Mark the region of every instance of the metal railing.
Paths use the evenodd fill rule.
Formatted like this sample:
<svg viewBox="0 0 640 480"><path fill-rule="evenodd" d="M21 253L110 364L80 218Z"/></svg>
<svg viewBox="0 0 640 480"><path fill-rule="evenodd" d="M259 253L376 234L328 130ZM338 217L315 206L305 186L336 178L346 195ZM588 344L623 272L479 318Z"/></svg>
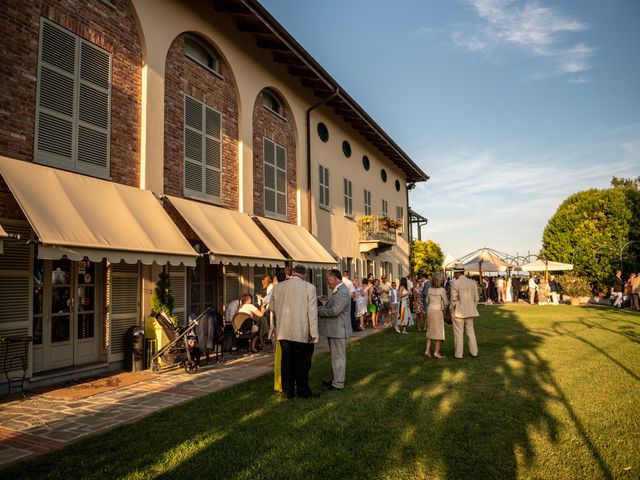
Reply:
<svg viewBox="0 0 640 480"><path fill-rule="evenodd" d="M393 244L396 242L396 228L391 228L378 218L375 218L366 222L360 222L358 226L360 234L360 241L375 241Z"/></svg>

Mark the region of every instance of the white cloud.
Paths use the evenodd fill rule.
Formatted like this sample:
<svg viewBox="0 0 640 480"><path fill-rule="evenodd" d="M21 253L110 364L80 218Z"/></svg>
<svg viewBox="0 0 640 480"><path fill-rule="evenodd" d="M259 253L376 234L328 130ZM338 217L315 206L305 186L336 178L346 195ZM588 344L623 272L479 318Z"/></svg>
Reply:
<svg viewBox="0 0 640 480"><path fill-rule="evenodd" d="M410 200L412 208L428 218L429 222L423 231L423 239L430 237L455 256L459 256L483 246L491 247L508 253L538 251L545 226L561 202L572 193L591 188L607 188L612 177L637 177L640 154L640 124L633 124L611 129L607 129L595 134L588 132L583 145L577 143L548 153L525 151L460 149L431 155L426 152L414 154L413 158L423 158L432 180L420 184L412 191Z"/></svg>
<svg viewBox="0 0 640 480"><path fill-rule="evenodd" d="M565 36L588 30L588 25L576 18L569 17L559 12L556 8L544 6L536 2L509 0L471 0L471 4L481 23L454 27L450 34L451 40L459 47L470 52L477 52L490 55L501 49L518 49L532 56L546 59L548 64L543 73L532 76L539 79L555 75L574 75L588 70L592 67L589 61L595 50L584 43L566 46ZM573 83L584 83L584 81L577 81Z"/></svg>

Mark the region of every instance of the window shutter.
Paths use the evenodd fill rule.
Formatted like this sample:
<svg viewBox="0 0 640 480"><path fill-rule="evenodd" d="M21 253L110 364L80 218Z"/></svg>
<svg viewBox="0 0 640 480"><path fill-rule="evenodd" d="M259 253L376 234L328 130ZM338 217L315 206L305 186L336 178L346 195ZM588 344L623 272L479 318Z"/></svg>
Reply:
<svg viewBox="0 0 640 480"><path fill-rule="evenodd" d="M264 137L263 144L264 184L264 206L265 212L276 213L276 170L275 166L276 162L275 158L274 143Z"/></svg>
<svg viewBox="0 0 640 480"><path fill-rule="evenodd" d="M319 199L320 205L326 205L327 203L324 196L324 169L320 164L319 166Z"/></svg>
<svg viewBox="0 0 640 480"><path fill-rule="evenodd" d="M107 173L109 168L109 136L110 114L110 84L111 58L108 53L83 40L80 43L80 69L79 112L77 156L78 169Z"/></svg>
<svg viewBox="0 0 640 480"><path fill-rule="evenodd" d="M72 34L43 21L41 25L41 40L39 65L40 69L39 74L36 126L36 158L44 163L53 163L68 168L73 168L73 157L74 115L76 108L76 37Z"/></svg>
<svg viewBox="0 0 640 480"><path fill-rule="evenodd" d="M184 114L184 156L185 164L184 183L185 195L211 200L221 200L221 114L189 96L185 95Z"/></svg>
<svg viewBox="0 0 640 480"><path fill-rule="evenodd" d="M169 266L169 271L171 288L174 299L174 304L173 313L178 319L179 325L186 326L186 267L181 265L179 266Z"/></svg>
<svg viewBox="0 0 640 480"><path fill-rule="evenodd" d="M110 117L111 85L111 54L48 21L42 20L36 122L36 159L41 162L106 177L109 172Z"/></svg>
<svg viewBox="0 0 640 480"><path fill-rule="evenodd" d="M325 167L325 179L324 183L325 187L325 197L326 205L330 207L330 200L329 173L329 169Z"/></svg>
<svg viewBox="0 0 640 480"><path fill-rule="evenodd" d="M206 113L206 151L205 149L206 157L205 169L206 175L206 184L205 197L209 199L217 200L221 199L221 178L222 174L221 163L221 114L209 107L205 107Z"/></svg>
<svg viewBox="0 0 640 480"><path fill-rule="evenodd" d="M236 266L225 266L224 287L224 299L225 307L231 300L239 299L240 295L240 283L239 268Z"/></svg>
<svg viewBox="0 0 640 480"><path fill-rule="evenodd" d="M111 274L110 325L111 347L112 360L117 360L123 357L124 353L126 332L129 327L138 325L140 316L139 311L140 286L139 267L137 264L127 264L123 262L111 266Z"/></svg>
<svg viewBox="0 0 640 480"><path fill-rule="evenodd" d="M286 200L287 196L286 177L286 150L281 146L276 144L275 147L277 175L276 189L277 201L277 214L279 215L286 216Z"/></svg>

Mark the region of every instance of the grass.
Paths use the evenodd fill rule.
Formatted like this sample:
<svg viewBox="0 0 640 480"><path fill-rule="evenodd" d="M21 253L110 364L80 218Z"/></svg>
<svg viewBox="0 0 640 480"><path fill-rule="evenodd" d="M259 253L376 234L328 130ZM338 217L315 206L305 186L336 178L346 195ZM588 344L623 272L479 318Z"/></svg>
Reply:
<svg viewBox="0 0 640 480"><path fill-rule="evenodd" d="M141 478L308 479L410 479L431 478L490 479L541 478L548 479L639 478L640 470L640 314L599 307L541 306L484 307L475 323L481 357L453 362L451 326L443 351L449 359L424 361L424 337L416 332L402 336L386 331L348 346L347 388L341 392L327 392L317 399L284 401L272 391L272 377L267 376L150 416L135 424L127 425L2 471L2 478L97 478ZM319 392L321 380L330 378L330 363L327 354L315 358L311 375L313 388Z"/></svg>

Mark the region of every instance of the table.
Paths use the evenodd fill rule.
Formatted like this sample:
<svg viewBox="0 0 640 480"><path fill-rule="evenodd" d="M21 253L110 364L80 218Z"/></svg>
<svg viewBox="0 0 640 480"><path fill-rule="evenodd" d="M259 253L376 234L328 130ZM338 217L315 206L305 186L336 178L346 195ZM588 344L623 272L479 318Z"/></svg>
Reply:
<svg viewBox="0 0 640 480"><path fill-rule="evenodd" d="M6 398L11 392L11 382L20 380L20 390L24 398L24 383L28 367L28 349L29 345L33 340L32 336L15 335L11 336L0 337L0 362L3 366L3 370L7 381L7 392L0 399ZM22 371L21 377L11 376L11 371L18 366ZM19 347L14 352L10 352L10 348L15 345Z"/></svg>

